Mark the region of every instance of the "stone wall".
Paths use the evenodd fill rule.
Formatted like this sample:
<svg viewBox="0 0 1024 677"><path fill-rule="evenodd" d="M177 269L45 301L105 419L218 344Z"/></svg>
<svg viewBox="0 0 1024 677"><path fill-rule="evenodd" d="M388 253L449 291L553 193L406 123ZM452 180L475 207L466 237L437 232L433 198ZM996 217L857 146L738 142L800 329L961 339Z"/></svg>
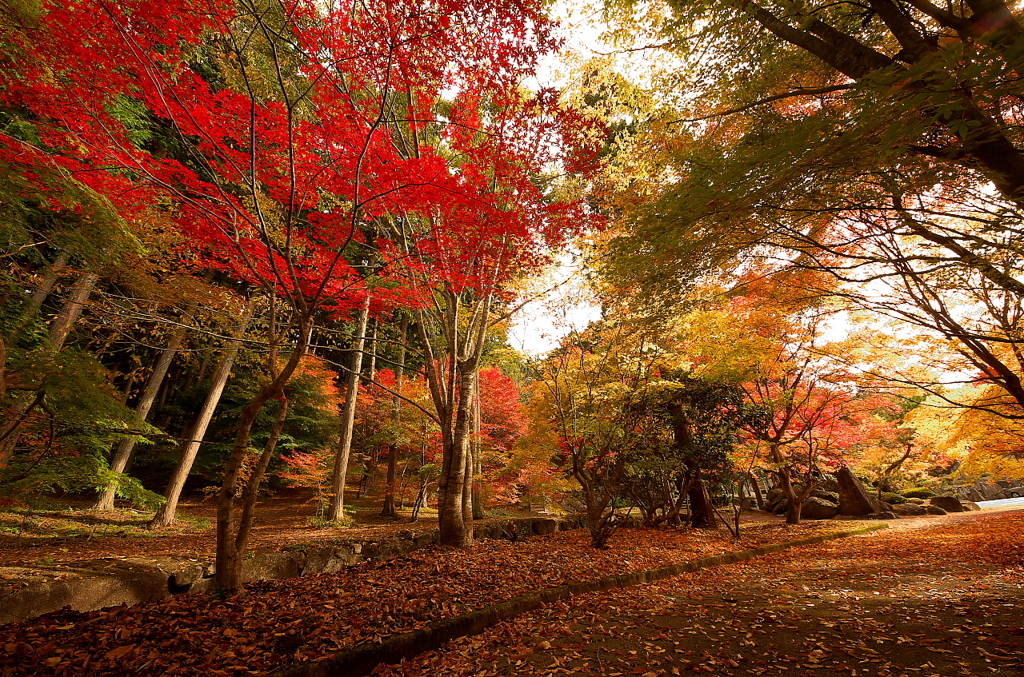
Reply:
<svg viewBox="0 0 1024 677"><path fill-rule="evenodd" d="M124 604L131 605L171 595L214 590L214 562L162 557L158 558L111 558L67 565L40 566L31 568L0 567L0 624L23 621L68 606L77 611L86 611ZM425 533L401 532L383 541L343 542L288 551L252 551L243 563L243 581L251 581L330 573L365 562L390 559L438 542L437 529ZM514 540L578 528L584 523L581 517L564 518L525 518L483 521L474 525L475 538Z"/></svg>

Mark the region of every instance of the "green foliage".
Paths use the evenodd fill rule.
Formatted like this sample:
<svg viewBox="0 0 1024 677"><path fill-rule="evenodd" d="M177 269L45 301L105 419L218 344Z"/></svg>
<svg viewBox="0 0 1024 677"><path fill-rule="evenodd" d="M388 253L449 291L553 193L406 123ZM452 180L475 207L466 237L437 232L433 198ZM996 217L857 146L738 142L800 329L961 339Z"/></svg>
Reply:
<svg viewBox="0 0 1024 677"><path fill-rule="evenodd" d="M347 513L349 512L346 508L346 513L344 517L338 520L331 520L323 516L319 515L311 517L307 520L307 524L312 528L322 529L327 528L350 528L356 526L356 522L353 516Z"/></svg>
<svg viewBox="0 0 1024 677"><path fill-rule="evenodd" d="M288 385L286 392L289 404L288 414L270 469L271 478L277 475L281 455L328 453L333 447L338 428L337 390L333 383L334 374L313 358L307 358L302 364ZM263 356L254 352L241 354L236 363L236 376L225 390L218 410L219 414L206 433L206 441L201 448L194 467L194 479L214 484L230 451L234 433L234 424L243 408L249 403L266 378L260 369ZM279 404L273 401L263 407L255 422L250 439L250 447L261 449L270 435ZM196 402L205 397L205 389L200 389L188 395ZM165 463L160 459L153 459L157 463Z"/></svg>
<svg viewBox="0 0 1024 677"><path fill-rule="evenodd" d="M889 492L881 492L880 498L884 502L892 504L902 504L908 502L908 497L897 493Z"/></svg>
<svg viewBox="0 0 1024 677"><path fill-rule="evenodd" d="M914 488L901 492L901 495L906 498L928 499L938 495L932 490L927 488L917 487L919 488Z"/></svg>
<svg viewBox="0 0 1024 677"><path fill-rule="evenodd" d="M93 488L99 492L110 486L114 486L116 495L129 501L133 504L148 510L155 510L164 503L166 499L162 495L146 489L139 480L124 473L117 473L104 466L97 473L96 482Z"/></svg>

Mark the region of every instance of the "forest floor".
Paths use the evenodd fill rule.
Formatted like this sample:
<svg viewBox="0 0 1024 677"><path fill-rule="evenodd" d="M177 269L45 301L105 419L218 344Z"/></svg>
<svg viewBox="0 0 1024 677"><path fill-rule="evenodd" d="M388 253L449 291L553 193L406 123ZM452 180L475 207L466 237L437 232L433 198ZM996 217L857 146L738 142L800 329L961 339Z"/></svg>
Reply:
<svg viewBox="0 0 1024 677"><path fill-rule="evenodd" d="M880 532L798 548L740 563L699 571L643 586L576 597L521 616L397 666L377 668L377 677L413 677L423 675L586 675L651 677L707 673L719 676L755 675L800 677L842 675L846 677L1024 677L1024 509L953 514L932 520L902 519Z"/></svg>
<svg viewBox="0 0 1024 677"><path fill-rule="evenodd" d="M0 567L29 567L127 556L152 558L168 556L199 559L211 558L215 550L216 499L191 497L181 501L174 527L150 531L145 527L154 513L125 507L99 513L89 509L93 499L82 498L48 499L34 506L0 506ZM336 541L372 541L384 539L401 531L417 534L437 528L436 509L423 509L417 522L409 523L410 509L400 510L400 520L380 517L381 500L378 496L358 497L353 490L346 498L346 509L353 521L352 526L340 527L328 525L317 519L318 506L313 490L290 489L262 500L258 505L249 546L250 550L283 550L307 544L323 544ZM742 514L742 524L781 523L783 518L761 512L751 512ZM493 519L516 517L545 517L525 509L504 508L493 512Z"/></svg>
<svg viewBox="0 0 1024 677"><path fill-rule="evenodd" d="M191 497L180 501L176 523L170 528L150 531L146 527L154 512L123 507L110 511L97 512L89 509L93 498L48 499L32 506L0 506L0 566L31 566L123 556L209 558L215 550L216 498ZM406 508L398 521L380 517L380 498L357 498L354 491L347 497L346 510L353 518L352 527L335 527L317 519L318 505L313 491L291 489L261 500L258 506L249 548L256 550L281 550L305 544L345 540L379 540L402 530L417 533L436 528L436 510L424 509L418 522L408 523L410 511Z"/></svg>
<svg viewBox="0 0 1024 677"><path fill-rule="evenodd" d="M673 578L659 583L579 597L527 614L399 666L377 668L377 675L640 675L645 677L706 672L722 675L967 676L1024 677L1021 649L1024 570L1024 510L1010 510L897 520L889 529ZM392 560L362 564L337 573L251 583L242 595L223 600L204 594L178 595L150 603L90 612L59 611L1 630L0 675L224 675L261 674L329 656L333 652L408 631L541 588L639 570L870 524L832 520L789 526L772 521L746 525L739 541L720 531L621 529L613 535L610 550L594 551L583 529L515 542L481 541L465 552L431 546Z"/></svg>
<svg viewBox="0 0 1024 677"><path fill-rule="evenodd" d="M89 612L57 611L21 624L0 627L0 675L76 675L177 674L210 675L264 674L293 664L320 659L340 650L412 630L522 594L565 583L654 568L863 525L867 523L827 521L790 526L768 523L746 527L740 540L733 539L726 531L621 529L614 534L610 550L593 550L585 530L568 531L517 541L482 540L466 551L429 546L392 560L359 564L336 573L247 583L244 594L222 600L207 594L176 595L149 603Z"/></svg>

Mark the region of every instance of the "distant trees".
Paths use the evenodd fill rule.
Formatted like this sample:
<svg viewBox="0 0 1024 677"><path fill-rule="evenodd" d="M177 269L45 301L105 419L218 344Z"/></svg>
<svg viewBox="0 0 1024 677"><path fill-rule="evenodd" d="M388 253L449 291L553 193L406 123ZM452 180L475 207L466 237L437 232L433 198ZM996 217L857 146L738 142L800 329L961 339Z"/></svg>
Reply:
<svg viewBox="0 0 1024 677"><path fill-rule="evenodd" d="M571 335L540 364L531 404L534 425L545 426L554 463L578 483L594 547L604 547L618 518L613 508L619 505L639 506L648 525L680 524L683 505L689 505L688 522L693 527L715 527L716 519L708 488L729 482L732 466L730 455L744 425L754 425L761 417L761 409L746 402L738 383L729 381L727 361L704 365L697 349L686 347L692 336L658 329L624 318L594 322L586 331ZM535 445L546 437L539 435L528 439Z"/></svg>

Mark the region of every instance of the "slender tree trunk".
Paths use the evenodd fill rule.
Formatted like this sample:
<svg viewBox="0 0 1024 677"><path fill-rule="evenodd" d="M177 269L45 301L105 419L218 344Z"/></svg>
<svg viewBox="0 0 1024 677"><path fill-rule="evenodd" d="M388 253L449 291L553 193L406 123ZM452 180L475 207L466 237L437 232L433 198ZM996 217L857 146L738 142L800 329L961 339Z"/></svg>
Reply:
<svg viewBox="0 0 1024 677"><path fill-rule="evenodd" d="M145 423L162 385L171 362L177 353L185 334L185 327L180 327L173 332L167 346L160 354L147 381L132 422L133 428L138 429ZM124 471L135 449L137 441L137 435L129 435L120 441L111 460L111 471L119 474ZM108 485L101 491L93 509L98 510L113 510L117 484L113 483Z"/></svg>
<svg viewBox="0 0 1024 677"><path fill-rule="evenodd" d="M275 366L276 350L272 343L268 361L273 379L261 388L250 403L243 408L240 414L235 438L225 469L224 477L218 497L217 522L216 585L225 594L234 594L241 586L241 567L247 535L241 532L242 525L235 525L236 496L241 468L248 453L249 437L256 418L266 403L271 399L280 397L302 358L306 355L312 326L308 318L299 317L298 339L292 353L284 367L279 370ZM257 467L250 476L248 484L258 487L264 473ZM247 491L240 497L244 499L243 514L256 495ZM272 306L271 336L274 336L274 310Z"/></svg>
<svg viewBox="0 0 1024 677"><path fill-rule="evenodd" d="M7 349L7 344L1 336L0 339L0 402L5 398L7 391L6 371Z"/></svg>
<svg viewBox="0 0 1024 677"><path fill-rule="evenodd" d="M245 552L251 531L260 484L281 436L289 408L288 400L282 397L277 414L268 439L256 467L250 476L243 493L242 508L235 540L236 551Z"/></svg>
<svg viewBox="0 0 1024 677"><path fill-rule="evenodd" d="M241 344L241 338L250 320L254 304L249 300L241 325L228 345L227 350L213 374L211 387L183 446L182 455L169 481L164 493L166 501L159 509L148 525L150 529L172 526L176 515L176 508L184 486L203 441L207 429L219 403Z"/></svg>
<svg viewBox="0 0 1024 677"><path fill-rule="evenodd" d="M397 443L391 442L388 449L386 482L383 507L380 515L387 517L394 518L398 516L395 505L396 482L399 448ZM406 345L408 325L408 315L402 313L399 331L399 339L398 356L395 367L396 391L400 396L403 391L404 370L406 355ZM393 401L392 418L392 424L397 431L401 422L401 399L396 396Z"/></svg>
<svg viewBox="0 0 1024 677"><path fill-rule="evenodd" d="M31 296L26 306L22 311L5 338L0 336L0 401L6 396L7 388L6 373L7 345L16 341L20 331L29 320L37 314L59 279L61 271L66 267L67 254L62 251L47 271L40 283Z"/></svg>
<svg viewBox="0 0 1024 677"><path fill-rule="evenodd" d="M344 517L344 493L354 428L354 423L365 337L369 312L370 297L367 295L360 309L357 324L357 333L353 345L353 353L349 372L346 379L347 387L342 413L342 427L338 449L335 459L332 486L332 495L327 515L329 521L338 521Z"/></svg>
<svg viewBox="0 0 1024 677"><path fill-rule="evenodd" d="M472 463L470 467L470 474L472 490L472 516L474 520L485 519L483 501L482 470L482 446L481 431L482 427L481 414L480 385L479 371L474 381Z"/></svg>
<svg viewBox="0 0 1024 677"><path fill-rule="evenodd" d="M55 352L61 350L70 332L71 327L76 322L99 279L98 275L88 273L81 276L72 288L70 296L58 314L51 323L49 330L49 340L50 348Z"/></svg>
<svg viewBox="0 0 1024 677"><path fill-rule="evenodd" d="M753 491L756 503L759 510L763 510L764 506L763 504L764 500L763 496L762 496L759 484L755 475L751 472L749 478Z"/></svg>
<svg viewBox="0 0 1024 677"><path fill-rule="evenodd" d="M427 481L425 478L421 478L420 487L411 512L410 522L415 522L419 519L419 514L425 502L427 490Z"/></svg>
<svg viewBox="0 0 1024 677"><path fill-rule="evenodd" d="M372 331L369 337L368 355L369 359L367 368L368 382L373 382L376 378L377 339L378 325L377 320L372 320Z"/></svg>
<svg viewBox="0 0 1024 677"><path fill-rule="evenodd" d="M39 285L34 291L30 298L28 303L19 315L17 320L8 332L7 341L12 342L16 340L18 333L32 317L37 314L58 281L61 273L66 267L68 257L65 252L61 252L45 274Z"/></svg>
<svg viewBox="0 0 1024 677"><path fill-rule="evenodd" d="M80 276L72 288L68 298L57 315L49 324L48 349L55 353L61 350L74 323L80 315L99 278L96 274L87 273ZM20 439L21 427L26 420L30 409L41 401L37 393L27 392L4 412L4 419L0 429L0 471L7 466L17 444Z"/></svg>

